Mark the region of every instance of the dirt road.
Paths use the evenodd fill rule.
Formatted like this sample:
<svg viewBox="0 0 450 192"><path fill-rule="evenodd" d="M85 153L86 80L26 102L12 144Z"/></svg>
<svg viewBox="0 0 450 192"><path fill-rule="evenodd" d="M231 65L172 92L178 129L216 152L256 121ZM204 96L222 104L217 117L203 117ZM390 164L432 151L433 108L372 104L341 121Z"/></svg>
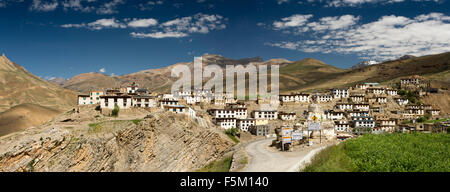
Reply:
<svg viewBox="0 0 450 192"><path fill-rule="evenodd" d="M314 155L329 144L317 144L310 147L296 147L293 152L282 152L275 148L270 146L272 142L273 138L269 139L259 140L248 144L245 149L251 158L248 165L241 172L294 172L299 171L300 167L310 160Z"/></svg>

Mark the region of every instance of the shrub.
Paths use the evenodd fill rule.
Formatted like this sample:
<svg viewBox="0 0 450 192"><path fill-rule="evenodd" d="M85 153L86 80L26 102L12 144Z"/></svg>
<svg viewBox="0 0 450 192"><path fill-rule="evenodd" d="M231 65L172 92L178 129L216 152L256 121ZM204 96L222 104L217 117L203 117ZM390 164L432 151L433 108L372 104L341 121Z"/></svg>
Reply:
<svg viewBox="0 0 450 192"><path fill-rule="evenodd" d="M120 107L119 109L118 105L115 105L114 109L112 111L111 115L114 117L118 117L119 115Z"/></svg>

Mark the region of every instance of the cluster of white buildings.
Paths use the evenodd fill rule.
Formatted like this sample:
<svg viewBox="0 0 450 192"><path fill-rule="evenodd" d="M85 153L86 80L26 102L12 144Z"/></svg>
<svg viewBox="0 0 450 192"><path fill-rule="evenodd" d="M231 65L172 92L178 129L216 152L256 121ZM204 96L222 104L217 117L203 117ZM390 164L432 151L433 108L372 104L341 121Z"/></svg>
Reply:
<svg viewBox="0 0 450 192"><path fill-rule="evenodd" d="M196 112L191 108L183 105L179 105L179 101L169 94L157 95L153 95L149 93L147 89L141 88L135 82L129 85L121 88L108 89L105 91L96 90L94 91L90 91L89 95L78 95L78 105L99 105L101 110L113 110L116 106L120 109L141 108L155 108L159 107L167 111L170 111L176 113L180 113L188 115L194 118L196 117Z"/></svg>

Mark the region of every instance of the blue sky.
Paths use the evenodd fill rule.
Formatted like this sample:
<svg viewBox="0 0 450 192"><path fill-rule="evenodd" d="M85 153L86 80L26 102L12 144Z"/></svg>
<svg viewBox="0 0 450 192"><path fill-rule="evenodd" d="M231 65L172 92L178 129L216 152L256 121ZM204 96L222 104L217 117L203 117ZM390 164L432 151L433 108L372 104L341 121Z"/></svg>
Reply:
<svg viewBox="0 0 450 192"><path fill-rule="evenodd" d="M259 56L266 60L273 58L283 58L294 60L312 57L341 68L347 68L361 61L370 59L387 60L407 54L420 55L433 54L450 51L450 3L446 0L270 0L263 1L255 0L160 0L27 0L0 0L0 51L5 53L10 59L23 66L29 71L44 78L57 77L69 78L80 73L95 72L102 72L108 75L121 75L152 68L159 68L179 62L192 61L194 56L200 56L206 53L217 54L236 59Z"/></svg>

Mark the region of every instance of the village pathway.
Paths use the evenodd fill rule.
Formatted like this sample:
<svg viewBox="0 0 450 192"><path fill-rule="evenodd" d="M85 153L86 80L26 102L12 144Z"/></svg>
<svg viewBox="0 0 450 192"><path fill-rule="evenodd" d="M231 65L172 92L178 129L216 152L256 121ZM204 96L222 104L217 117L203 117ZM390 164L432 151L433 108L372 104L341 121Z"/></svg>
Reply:
<svg viewBox="0 0 450 192"><path fill-rule="evenodd" d="M317 144L310 147L304 147L296 146L293 151L280 151L274 147L270 147L272 142L273 138L269 138L271 139L258 140L248 144L244 147L246 151L250 157L249 163L241 172L298 172L306 163L310 161L315 154L330 144Z"/></svg>

